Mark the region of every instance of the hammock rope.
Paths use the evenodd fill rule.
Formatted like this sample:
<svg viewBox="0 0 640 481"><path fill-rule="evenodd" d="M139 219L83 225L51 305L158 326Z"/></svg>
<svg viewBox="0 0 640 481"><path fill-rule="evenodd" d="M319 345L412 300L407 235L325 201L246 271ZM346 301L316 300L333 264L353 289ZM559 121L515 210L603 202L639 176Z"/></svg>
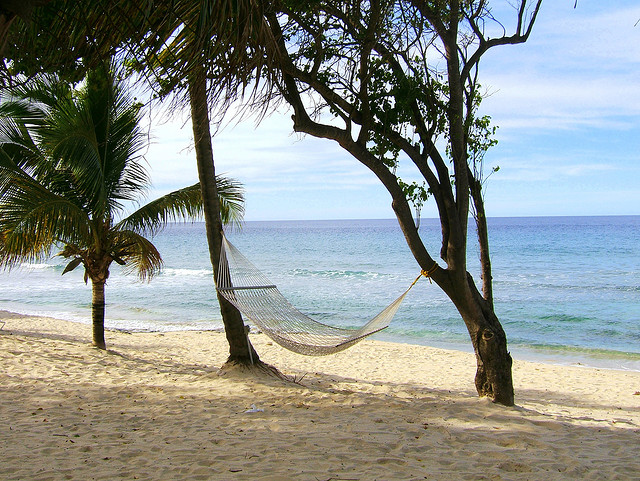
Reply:
<svg viewBox="0 0 640 481"><path fill-rule="evenodd" d="M218 274L216 281L217 291L232 304L249 320L273 340L283 347L299 354L316 356L332 354L344 350L365 338L388 327L405 297L422 276L429 277L438 264L428 271L422 271L409 288L376 316L358 329L339 328L322 323L307 316L290 304L273 283L234 246L223 235Z"/></svg>

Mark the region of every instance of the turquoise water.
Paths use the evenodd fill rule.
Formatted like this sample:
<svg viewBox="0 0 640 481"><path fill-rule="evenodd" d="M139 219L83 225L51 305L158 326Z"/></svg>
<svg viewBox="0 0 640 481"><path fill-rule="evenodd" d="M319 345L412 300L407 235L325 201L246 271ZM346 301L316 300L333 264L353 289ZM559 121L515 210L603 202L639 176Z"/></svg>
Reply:
<svg viewBox="0 0 640 481"><path fill-rule="evenodd" d="M504 326L513 356L640 370L640 216L574 217L494 218L490 222L496 312ZM241 231L230 232L228 238L271 279L297 308L317 319L330 324L355 327L374 316L410 285L419 272L395 220L363 220L359 221L247 222ZM162 274L148 284L123 276L116 265L107 286L107 327L131 330L221 329L221 322L215 297L203 223L174 224L154 239L166 263ZM88 323L91 289L83 283L81 270L60 276L65 265L56 257L49 262L0 273L0 309L32 314L45 314ZM415 286L389 329L375 336L380 339L470 350L467 332L454 307L436 286L423 279ZM430 251L438 253L440 232L437 220L422 221L421 233ZM479 279L478 256L472 233L469 251L469 271Z"/></svg>

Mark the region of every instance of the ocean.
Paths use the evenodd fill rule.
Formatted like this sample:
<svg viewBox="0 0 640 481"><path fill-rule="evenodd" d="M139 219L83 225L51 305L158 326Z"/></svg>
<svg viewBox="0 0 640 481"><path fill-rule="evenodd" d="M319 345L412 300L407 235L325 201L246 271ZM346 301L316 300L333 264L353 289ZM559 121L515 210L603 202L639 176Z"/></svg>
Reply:
<svg viewBox="0 0 640 481"><path fill-rule="evenodd" d="M496 312L506 331L510 349L515 358L625 369L640 370L640 216L603 216L599 217L550 217L490 218L489 223ZM406 289L420 273L395 220L340 220L336 221L294 221L246 222L240 230L229 231L228 238L279 287L282 293L301 311L324 323L352 328L364 324ZM134 276L125 276L115 263L106 290L108 328L133 331L220 330L222 325L215 294L203 223L174 223L153 239L166 264L161 274L148 283L142 283ZM83 283L81 267L61 277L65 259L55 257L45 263L26 265L0 273L0 309L35 315L46 315L90 324L91 288ZM384 340L471 351L467 331L455 308L437 286L422 278L411 292L389 328L373 337ZM435 256L440 250L440 228L437 219L422 219L420 230L426 245ZM479 255L474 232L470 232L468 257L470 273L479 280Z"/></svg>

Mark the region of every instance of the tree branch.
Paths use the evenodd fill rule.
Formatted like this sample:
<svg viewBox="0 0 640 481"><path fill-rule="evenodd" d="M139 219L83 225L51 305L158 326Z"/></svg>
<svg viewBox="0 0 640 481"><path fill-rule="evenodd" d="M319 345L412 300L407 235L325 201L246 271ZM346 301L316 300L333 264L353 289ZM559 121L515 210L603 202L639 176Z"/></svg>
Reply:
<svg viewBox="0 0 640 481"><path fill-rule="evenodd" d="M469 59L465 63L461 72L461 76L464 80L468 79L470 70L477 64L484 53L491 48L501 45L513 45L523 43L527 41L529 37L541 6L542 0L537 0L536 5L524 33L521 33L524 25L526 13L527 0L522 0L519 11L518 16L516 33L510 36L506 36L485 40L476 22L472 19L473 17L468 18L469 23L479 39L480 43L477 49Z"/></svg>

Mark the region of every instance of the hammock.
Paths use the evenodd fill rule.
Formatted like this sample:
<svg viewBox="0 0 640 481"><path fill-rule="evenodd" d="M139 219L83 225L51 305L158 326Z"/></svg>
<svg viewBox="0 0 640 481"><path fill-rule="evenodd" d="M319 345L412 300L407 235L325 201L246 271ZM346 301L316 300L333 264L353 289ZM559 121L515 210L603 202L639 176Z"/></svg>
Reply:
<svg viewBox="0 0 640 481"><path fill-rule="evenodd" d="M219 293L268 336L283 347L294 352L305 355L328 355L344 350L368 336L385 329L389 324L409 291L422 275L429 275L424 270L408 289L381 312L359 329L340 328L321 323L305 315L292 306L271 281L260 271L234 246L223 235L219 267L216 286Z"/></svg>

